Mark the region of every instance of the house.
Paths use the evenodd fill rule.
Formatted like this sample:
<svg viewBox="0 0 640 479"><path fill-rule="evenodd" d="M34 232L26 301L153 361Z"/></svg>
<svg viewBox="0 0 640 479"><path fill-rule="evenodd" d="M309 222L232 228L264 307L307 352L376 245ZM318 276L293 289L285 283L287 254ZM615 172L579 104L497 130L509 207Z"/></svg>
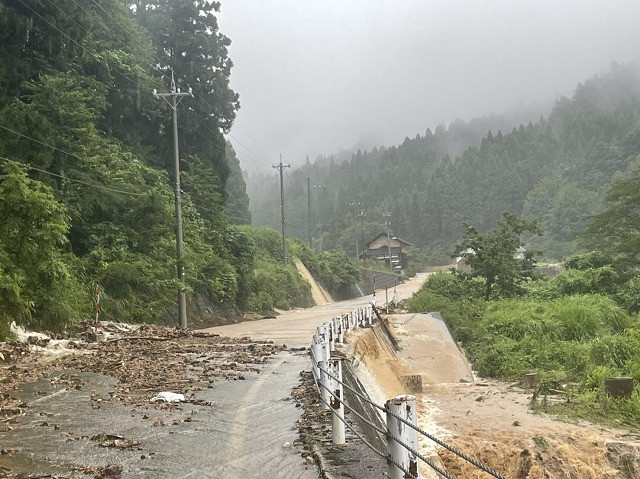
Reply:
<svg viewBox="0 0 640 479"><path fill-rule="evenodd" d="M360 257L367 259L372 259L384 266L393 270L399 271L407 268L407 258L406 253L402 250L413 245L405 241L396 237L389 236L384 232L378 235L364 245L364 251Z"/></svg>
<svg viewBox="0 0 640 479"><path fill-rule="evenodd" d="M464 273L471 273L472 271L470 266L466 263L466 258L471 255L475 255L477 253L471 248L469 248L459 253L459 256L454 259L454 263L453 268L457 271ZM519 246L516 251L513 257L517 260L525 260L526 257L525 254L527 250L523 247Z"/></svg>
<svg viewBox="0 0 640 479"><path fill-rule="evenodd" d="M466 259L466 255L475 255L475 250L469 248L459 253L461 255L454 259L454 264L453 268L457 271L464 273L471 273L471 267L467 264Z"/></svg>

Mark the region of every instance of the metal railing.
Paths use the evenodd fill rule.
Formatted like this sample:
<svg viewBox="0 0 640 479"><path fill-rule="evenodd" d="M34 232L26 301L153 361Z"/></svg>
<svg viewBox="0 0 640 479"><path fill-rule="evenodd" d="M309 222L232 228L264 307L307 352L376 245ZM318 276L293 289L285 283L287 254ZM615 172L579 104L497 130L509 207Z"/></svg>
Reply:
<svg viewBox="0 0 640 479"><path fill-rule="evenodd" d="M418 435L423 436L496 479L505 479L503 475L417 426L417 416L416 399L411 395L401 395L389 400L382 406L342 381L342 362L347 359L335 353L337 343L343 343L347 332L363 327L372 327L375 319L373 307L369 305L331 320L318 327L311 344L312 372L321 401L326 409L332 411L332 441L335 446L346 443L345 427L349 428L359 440L376 454L385 459L389 466L388 476L393 479L420 479L418 460L426 464L442 478L457 479L434 462L419 452ZM344 388L364 402L386 414L386 430L365 417L347 403L344 398ZM383 437L387 446L386 452L377 448L345 420L345 408Z"/></svg>

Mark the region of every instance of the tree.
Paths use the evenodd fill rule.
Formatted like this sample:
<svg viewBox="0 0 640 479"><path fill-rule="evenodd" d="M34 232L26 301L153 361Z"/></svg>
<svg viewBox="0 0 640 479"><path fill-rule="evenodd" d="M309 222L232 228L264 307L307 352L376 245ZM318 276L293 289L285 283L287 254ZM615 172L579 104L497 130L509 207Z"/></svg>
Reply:
<svg viewBox="0 0 640 479"><path fill-rule="evenodd" d="M498 295L511 296L522 292L522 282L533 277L535 264L535 256L538 252L526 251L517 256L518 248L522 246L520 236L526 232L537 234L541 234L536 221L523 219L514 214L505 212L495 228L485 233L479 233L475 227L465 224L466 231L460 243L456 245L454 256L462 257L472 270L470 276L485 278L485 299L489 300L497 287Z"/></svg>
<svg viewBox="0 0 640 479"><path fill-rule="evenodd" d="M229 39L219 31L216 15L220 8L220 2L205 0L136 0L135 16L150 32L157 52L155 56L165 77L170 77L171 69L178 76L176 84L184 89L192 87L194 98L185 100L180 113L180 151L183 156L199 156L204 163L215 171L223 188L230 173L225 156L225 141L221 131L228 132L231 128L239 102L238 95L228 86L233 63L228 55ZM166 134L163 147L167 150L162 157L171 158L172 139ZM172 131L168 124L164 131Z"/></svg>
<svg viewBox="0 0 640 479"><path fill-rule="evenodd" d="M609 255L617 258L616 263L626 264L626 268L636 266L640 263L638 256L640 249L640 174L634 177L621 179L613 183L606 196L606 207L604 211L592 217L591 221L581 236L582 240L590 246L600 250Z"/></svg>
<svg viewBox="0 0 640 479"><path fill-rule="evenodd" d="M3 220L0 225L0 336L6 335L8 322L14 319L17 323L49 329L60 329L78 318L81 299L80 290L65 260L64 247L67 242L68 223L65 206L55 200L52 190L40 182L31 179L27 176L25 167L13 162L7 162L0 167L0 216Z"/></svg>

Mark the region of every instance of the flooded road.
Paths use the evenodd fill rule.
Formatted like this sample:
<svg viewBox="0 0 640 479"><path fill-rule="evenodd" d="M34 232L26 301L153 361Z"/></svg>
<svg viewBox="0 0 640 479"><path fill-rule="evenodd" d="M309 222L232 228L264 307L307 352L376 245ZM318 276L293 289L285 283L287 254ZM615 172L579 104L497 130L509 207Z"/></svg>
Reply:
<svg viewBox="0 0 640 479"><path fill-rule="evenodd" d="M103 374L66 370L53 373L54 378L66 373L67 382L63 387L49 376L43 380L25 384L15 393L29 406L12 431L11 426L0 429L0 448L9 452L0 456L0 478L3 467L27 475L73 478L104 477L140 478L223 478L227 479L261 477L310 479L318 477L316 466L307 464L293 443L299 437L295 424L301 413L290 399L291 389L300 383L299 372L308 368L310 359L303 353L286 350L271 355L265 363L250 370L243 369L236 380L217 380L209 387L195 388L195 402L176 405L143 403L135 406L115 399L117 380ZM369 297L283 313L273 320L252 321L206 330L220 335L257 340L269 340L292 347L308 347L317 326L334 317L368 304ZM420 287L425 277L418 277L398 287L398 297L408 297ZM122 475L108 476L106 465L113 465ZM154 383L162 385L162 371L154 370Z"/></svg>
<svg viewBox="0 0 640 479"><path fill-rule="evenodd" d="M212 402L210 406L197 404L130 406L107 400L115 382L112 378L93 373L69 372L83 382L83 389L53 389L48 380L27 384L20 392L21 398L30 404L29 412L20 419L21 427L0 435L0 449L19 449L17 453L1 456L0 465L27 474L50 474L73 478L94 477L88 473L91 466L122 465L122 478L224 478L228 479L256 477L256 470L265 471L264 477L317 478L315 467L308 468L291 443L298 437L294 425L301 412L288 400L291 388L296 385L298 372L309 364L306 356L283 352L275 356L259 373L247 373L245 380L217 383L197 394L199 399ZM101 447L112 442L114 438L131 447ZM96 398L105 398L100 404L100 409L92 409Z"/></svg>
<svg viewBox="0 0 640 479"><path fill-rule="evenodd" d="M207 332L219 334L223 336L236 337L248 336L255 340L271 340L277 343L283 343L290 347L306 347L310 345L312 337L317 327L332 318L370 304L373 295L312 307L311 308L287 311L278 316L274 319L270 319L226 325L207 329ZM419 274L396 287L399 299L409 298L413 293L417 291L426 279L426 274ZM385 291L377 291L376 305L382 305L385 300ZM393 296L393 289L389 289L389 301Z"/></svg>

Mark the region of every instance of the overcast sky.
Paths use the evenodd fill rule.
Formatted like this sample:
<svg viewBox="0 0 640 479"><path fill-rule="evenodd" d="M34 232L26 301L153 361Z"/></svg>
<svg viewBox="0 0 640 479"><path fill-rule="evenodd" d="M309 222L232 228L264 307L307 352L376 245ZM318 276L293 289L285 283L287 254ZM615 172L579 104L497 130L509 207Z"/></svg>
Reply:
<svg viewBox="0 0 640 479"><path fill-rule="evenodd" d="M285 163L300 164L308 153L312 160L319 154L328 154L363 143L367 147L396 144L442 122L508 110L520 103L545 103L559 95L570 95L576 83L608 68L612 61L640 63L640 0L287 0L223 0L219 17L220 31L232 39L230 55L235 64L230 84L240 95L241 106L230 138L245 169L277 163L280 152Z"/></svg>

